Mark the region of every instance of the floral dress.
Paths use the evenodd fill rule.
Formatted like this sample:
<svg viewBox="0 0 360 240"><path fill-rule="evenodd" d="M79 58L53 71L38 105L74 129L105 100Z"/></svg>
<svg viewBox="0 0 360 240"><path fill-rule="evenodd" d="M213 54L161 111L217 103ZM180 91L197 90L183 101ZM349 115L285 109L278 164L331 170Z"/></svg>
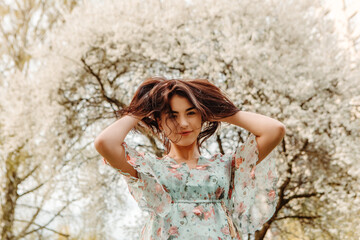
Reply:
<svg viewBox="0 0 360 240"><path fill-rule="evenodd" d="M179 164L173 159L169 157L160 158L148 153L140 153L123 142L127 161L138 173L138 179L118 169L119 173L123 175L127 183L129 190L141 209L150 213L149 218L141 230L140 240L171 240L175 239L188 240L215 240L242 239L250 233L252 234L257 230L261 229L262 225L274 215L278 197L276 184L278 179L275 167L274 150L269 154L257 165L258 151L255 135L250 132L244 144L240 145L233 154L215 154L208 159L200 155L196 168L191 168L184 162ZM105 163L109 165L104 158Z"/></svg>

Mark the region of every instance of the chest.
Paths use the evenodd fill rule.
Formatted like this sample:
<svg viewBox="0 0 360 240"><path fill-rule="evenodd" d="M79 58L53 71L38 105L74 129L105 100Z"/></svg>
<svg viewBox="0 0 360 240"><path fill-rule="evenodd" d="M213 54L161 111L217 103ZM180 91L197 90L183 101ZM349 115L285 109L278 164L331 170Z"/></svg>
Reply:
<svg viewBox="0 0 360 240"><path fill-rule="evenodd" d="M192 160L185 160L187 161L180 160L176 160L177 164L183 165L187 165L187 166L191 171L191 169L195 169L198 165L198 160L196 159Z"/></svg>
<svg viewBox="0 0 360 240"><path fill-rule="evenodd" d="M200 198L209 197L214 194L218 195L225 191L229 188L231 168L229 163L221 159L209 159L201 158L201 159L188 162L178 162L172 159L171 161L165 161L158 170L158 179L163 186L170 192L172 197L179 198Z"/></svg>

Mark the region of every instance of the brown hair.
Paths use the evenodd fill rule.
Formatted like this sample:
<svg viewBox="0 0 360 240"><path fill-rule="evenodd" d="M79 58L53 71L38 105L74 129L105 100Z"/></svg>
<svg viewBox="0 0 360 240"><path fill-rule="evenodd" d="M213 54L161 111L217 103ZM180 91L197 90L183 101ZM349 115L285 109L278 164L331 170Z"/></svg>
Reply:
<svg viewBox="0 0 360 240"><path fill-rule="evenodd" d="M160 129L157 120L161 119L161 113L166 113L167 116L171 115L171 111L170 100L173 95L178 95L187 98L196 108L201 114L202 122L202 126L205 122L205 128L200 133L197 139L197 144L199 152L201 144L215 133L221 122L215 121L223 118L231 116L240 111L225 94L216 86L205 79L167 79L163 77L149 77L141 84L135 93L129 106L122 109L117 112L119 117L129 114L139 118L144 116L139 123L143 123L151 130L153 134L158 135L162 140L165 147L165 155L170 151L170 144L169 139L165 137Z"/></svg>

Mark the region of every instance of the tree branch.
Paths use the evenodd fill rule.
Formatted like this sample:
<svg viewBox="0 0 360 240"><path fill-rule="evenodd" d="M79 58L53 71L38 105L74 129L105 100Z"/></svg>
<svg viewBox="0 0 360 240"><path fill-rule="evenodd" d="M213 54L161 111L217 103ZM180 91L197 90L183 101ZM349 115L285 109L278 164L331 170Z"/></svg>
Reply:
<svg viewBox="0 0 360 240"><path fill-rule="evenodd" d="M61 233L57 232L54 230L47 228L47 227L50 223L54 221L54 219L60 215L63 210L67 208L70 204L79 199L75 199L70 201L59 210L47 223L43 225L40 225L34 222L30 224L32 224L38 226L40 226L39 227L35 229L28 232L26 232L21 236L19 237L22 237L38 231L42 229L45 229L56 232L57 233L62 235ZM20 221L26 221L24 220L17 220Z"/></svg>
<svg viewBox="0 0 360 240"><path fill-rule="evenodd" d="M84 58L82 56L81 61L85 68L85 70L93 76L94 76L97 81L99 84L101 89L101 93L102 95L108 102L113 103L117 106L122 108L125 107L125 104L122 103L115 99L113 99L107 96L104 86L99 75L95 73L89 65L88 66Z"/></svg>
<svg viewBox="0 0 360 240"><path fill-rule="evenodd" d="M294 215L292 216L286 216L277 218L274 220L281 220L290 218L301 219L314 219L322 217L320 216L306 216Z"/></svg>
<svg viewBox="0 0 360 240"><path fill-rule="evenodd" d="M63 233L57 231L53 229L47 228L49 227L42 226L36 223L30 223L37 226L38 226L42 228L50 231L65 237L69 237L71 235ZM15 219L15 221L28 223L30 221L18 219Z"/></svg>
<svg viewBox="0 0 360 240"><path fill-rule="evenodd" d="M222 146L222 142L220 138L220 136L218 133L216 136L216 140L218 144L220 151L221 154L224 154L224 150Z"/></svg>
<svg viewBox="0 0 360 240"><path fill-rule="evenodd" d="M34 173L36 169L39 169L37 168L41 165L40 164L36 165L28 174L27 173L24 177L20 178L19 179L18 185L19 184L25 180Z"/></svg>
<svg viewBox="0 0 360 240"><path fill-rule="evenodd" d="M18 199L19 198L34 191L35 191L44 185L47 181L44 182L40 184L34 188L27 191L23 193L18 195Z"/></svg>

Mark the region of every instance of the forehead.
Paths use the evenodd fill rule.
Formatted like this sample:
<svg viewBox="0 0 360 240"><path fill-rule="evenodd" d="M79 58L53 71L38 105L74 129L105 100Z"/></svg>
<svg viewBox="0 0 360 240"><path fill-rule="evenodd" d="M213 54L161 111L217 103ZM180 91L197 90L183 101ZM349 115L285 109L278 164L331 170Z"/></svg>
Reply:
<svg viewBox="0 0 360 240"><path fill-rule="evenodd" d="M185 111L194 106L186 97L178 96L179 95L175 95L169 100L170 106L172 111L180 112Z"/></svg>

